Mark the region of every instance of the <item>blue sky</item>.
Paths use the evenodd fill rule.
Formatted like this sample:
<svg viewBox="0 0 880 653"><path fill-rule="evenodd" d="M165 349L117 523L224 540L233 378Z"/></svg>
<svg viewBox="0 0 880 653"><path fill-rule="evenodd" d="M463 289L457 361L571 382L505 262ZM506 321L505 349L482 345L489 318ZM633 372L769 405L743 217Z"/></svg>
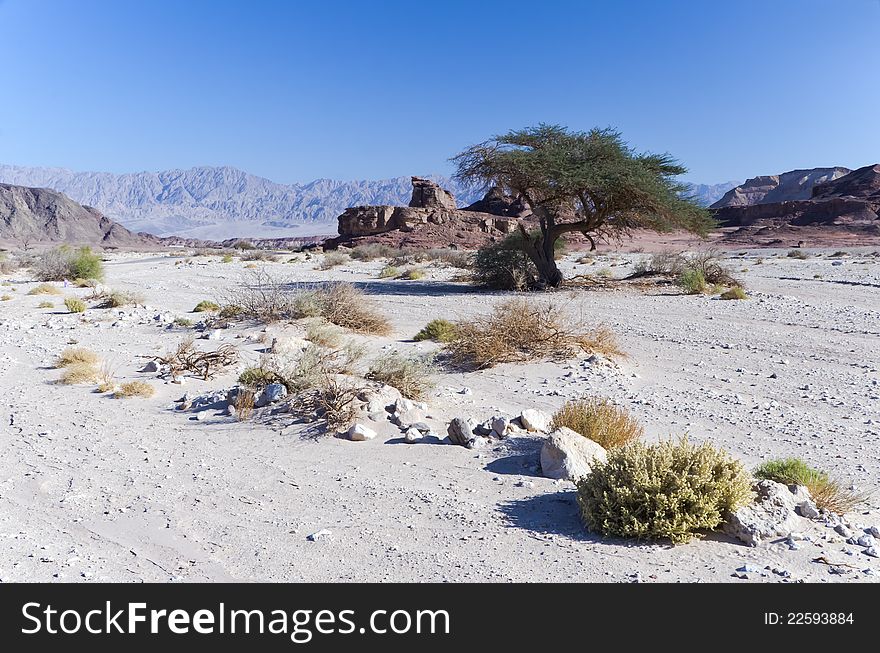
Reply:
<svg viewBox="0 0 880 653"><path fill-rule="evenodd" d="M613 125L638 149L670 152L690 168L689 180L711 183L805 167L840 165L855 167L880 161L880 0L747 0L487 1L206 1L0 0L0 163L125 172L202 165L232 165L283 183L321 178L356 179L451 171L447 159L465 146L506 130L546 122L582 129Z"/></svg>

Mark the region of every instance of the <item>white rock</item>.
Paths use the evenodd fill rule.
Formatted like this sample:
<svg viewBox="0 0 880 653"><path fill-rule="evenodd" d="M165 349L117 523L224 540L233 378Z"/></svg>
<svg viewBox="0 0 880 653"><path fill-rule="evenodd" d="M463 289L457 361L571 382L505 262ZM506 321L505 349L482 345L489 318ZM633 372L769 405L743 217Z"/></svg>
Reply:
<svg viewBox="0 0 880 653"><path fill-rule="evenodd" d="M414 443L419 441L423 439L423 433L419 430L415 428L409 428L406 432L404 436L405 441L409 443Z"/></svg>
<svg viewBox="0 0 880 653"><path fill-rule="evenodd" d="M366 403L366 412L373 413L386 412L387 408L394 405L396 401L402 398L401 393L395 388L389 385L383 385L376 388L372 388L362 391L357 398Z"/></svg>
<svg viewBox="0 0 880 653"><path fill-rule="evenodd" d="M498 415L491 418L491 430L499 437L503 437L506 435L511 423L510 419L504 416Z"/></svg>
<svg viewBox="0 0 880 653"><path fill-rule="evenodd" d="M869 556L877 558L880 557L880 552L878 552L877 548L873 546L864 550L864 553Z"/></svg>
<svg viewBox="0 0 880 653"><path fill-rule="evenodd" d="M576 480L590 473L592 465L598 460L604 462L607 456L604 448L600 445L568 428L563 427L550 433L541 450L540 457L542 473L546 477L556 479Z"/></svg>
<svg viewBox="0 0 880 653"><path fill-rule="evenodd" d="M308 541L317 541L321 539L330 537L332 534L330 530L326 529L322 529L318 531L307 536Z"/></svg>
<svg viewBox="0 0 880 653"><path fill-rule="evenodd" d="M254 406L260 408L276 402L285 397L288 393L286 387L280 383L270 383L262 390L254 402Z"/></svg>
<svg viewBox="0 0 880 653"><path fill-rule="evenodd" d="M373 439L378 435L375 431L366 426L358 423L352 425L348 431L348 438L352 441L364 441Z"/></svg>
<svg viewBox="0 0 880 653"><path fill-rule="evenodd" d="M490 443L489 438L482 436L477 436L468 441L467 448L472 449L476 449L484 447Z"/></svg>
<svg viewBox="0 0 880 653"><path fill-rule="evenodd" d="M865 531L876 538L880 538L880 528L879 530L877 526L873 526L866 528Z"/></svg>
<svg viewBox="0 0 880 653"><path fill-rule="evenodd" d="M786 485L762 479L753 486L758 498L754 503L741 507L729 516L723 527L723 531L751 546L756 546L766 539L788 535L799 530L803 523L795 512L796 498Z"/></svg>
<svg viewBox="0 0 880 653"><path fill-rule="evenodd" d="M857 543L859 546L868 547L875 547L877 542L873 536L869 534L864 534L858 538Z"/></svg>
<svg viewBox="0 0 880 653"><path fill-rule="evenodd" d="M534 409L525 409L520 416L520 421L525 428L531 431L536 431L545 432L549 430L551 422L551 417L542 411Z"/></svg>

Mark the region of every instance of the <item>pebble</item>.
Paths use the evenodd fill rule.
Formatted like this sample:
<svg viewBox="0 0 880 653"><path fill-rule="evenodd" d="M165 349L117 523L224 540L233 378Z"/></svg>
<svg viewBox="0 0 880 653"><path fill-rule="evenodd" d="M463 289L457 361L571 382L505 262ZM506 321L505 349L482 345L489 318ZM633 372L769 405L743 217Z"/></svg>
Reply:
<svg viewBox="0 0 880 653"><path fill-rule="evenodd" d="M332 534L330 530L326 529L322 529L318 531L307 536L306 540L313 541L317 541L321 539L330 537Z"/></svg>

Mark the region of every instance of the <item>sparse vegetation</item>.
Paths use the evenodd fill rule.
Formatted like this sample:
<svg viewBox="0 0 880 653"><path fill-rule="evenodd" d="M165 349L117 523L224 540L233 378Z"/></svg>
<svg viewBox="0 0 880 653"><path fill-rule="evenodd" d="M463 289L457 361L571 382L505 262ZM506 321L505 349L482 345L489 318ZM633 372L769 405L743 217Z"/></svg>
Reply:
<svg viewBox="0 0 880 653"><path fill-rule="evenodd" d="M804 260L809 258L809 254L805 251L800 249L793 249L788 252L786 256L789 258Z"/></svg>
<svg viewBox="0 0 880 653"><path fill-rule="evenodd" d="M315 318L306 326L306 339L318 346L330 348L339 346L342 337L342 333L339 327L326 322L321 318Z"/></svg>
<svg viewBox="0 0 880 653"><path fill-rule="evenodd" d="M328 270L346 263L350 260L348 255L338 251L332 251L326 253L319 264L318 269L323 270Z"/></svg>
<svg viewBox="0 0 880 653"><path fill-rule="evenodd" d="M225 264L228 263L232 263L234 259L232 255L227 253L222 256L220 262Z"/></svg>
<svg viewBox="0 0 880 653"><path fill-rule="evenodd" d="M514 234L497 243L480 248L476 253L473 259L472 275L474 284L495 290L523 291L534 287L537 282L537 271L534 265L522 248L522 239L518 234Z"/></svg>
<svg viewBox="0 0 880 653"><path fill-rule="evenodd" d="M192 320L182 317L177 317L174 321L174 325L180 327L188 328L193 326Z"/></svg>
<svg viewBox="0 0 880 653"><path fill-rule="evenodd" d="M255 393L251 388L245 387L239 387L234 399L233 404L235 411L235 416L238 421L245 421L251 417L254 411Z"/></svg>
<svg viewBox="0 0 880 653"><path fill-rule="evenodd" d="M54 306L53 302L49 301L41 301L37 306L37 308L54 308Z"/></svg>
<svg viewBox="0 0 880 653"><path fill-rule="evenodd" d="M241 255L241 260L247 262L253 262L257 261L268 262L276 262L279 260L277 255L276 255L264 250L254 249L255 250L250 250Z"/></svg>
<svg viewBox="0 0 880 653"><path fill-rule="evenodd" d="M401 275L401 270L395 266L389 265L385 265L379 272L377 276L381 279L391 278L395 278Z"/></svg>
<svg viewBox="0 0 880 653"><path fill-rule="evenodd" d="M568 401L553 415L552 428L566 427L599 444L607 450L617 448L641 437L645 430L628 411L603 398L590 398Z"/></svg>
<svg viewBox="0 0 880 653"><path fill-rule="evenodd" d="M416 400L424 399L428 392L434 387L434 383L430 380L430 375L435 372L435 364L432 356L419 355L415 356L406 356L396 351L392 351L381 356L373 362L367 374L366 378L397 388L405 397Z"/></svg>
<svg viewBox="0 0 880 653"><path fill-rule="evenodd" d="M65 366L58 383L66 385L74 385L88 383L97 383L100 379L100 372L95 364L85 363L74 363Z"/></svg>
<svg viewBox="0 0 880 653"><path fill-rule="evenodd" d="M60 281L66 279L103 279L103 265L100 257L94 253L89 247L75 249L65 245L42 253L36 256L32 266L35 277L40 281Z"/></svg>
<svg viewBox="0 0 880 653"><path fill-rule="evenodd" d="M143 297L137 293L129 291L121 291L115 290L104 294L104 300L100 306L102 308L117 308L129 305L134 305L143 304Z"/></svg>
<svg viewBox="0 0 880 653"><path fill-rule="evenodd" d="M174 351L162 356L151 357L162 365L168 366L173 376L180 375L187 371L204 380L210 379L223 369L234 364L238 361L238 353L233 345L223 345L214 351L206 352L200 351L195 347L194 340L190 337L181 342Z"/></svg>
<svg viewBox="0 0 880 653"><path fill-rule="evenodd" d="M65 306L70 313L82 313L87 309L87 305L81 300L73 297L69 297L64 300Z"/></svg>
<svg viewBox="0 0 880 653"><path fill-rule="evenodd" d="M360 261L371 261L383 258L389 258L395 255L399 250L388 245L376 244L366 244L364 245L359 245L349 250L349 254L352 259Z"/></svg>
<svg viewBox="0 0 880 653"><path fill-rule="evenodd" d="M418 268L411 268L404 271L400 276L401 279L406 280L419 280L425 278L425 272Z"/></svg>
<svg viewBox="0 0 880 653"><path fill-rule="evenodd" d="M63 351L55 362L55 368L61 368L77 364L98 365L99 357L96 353L88 349L81 347L68 347Z"/></svg>
<svg viewBox="0 0 880 653"><path fill-rule="evenodd" d="M4 294L5 295L0 295L0 301L9 301L13 299L13 297L12 295Z"/></svg>
<svg viewBox="0 0 880 653"><path fill-rule="evenodd" d="M63 294L61 290L55 286L48 283L41 283L32 289L26 294L31 295L59 295Z"/></svg>
<svg viewBox="0 0 880 653"><path fill-rule="evenodd" d="M698 270L687 269L678 276L676 283L682 290L686 294L692 295L705 293L707 290L707 283L703 273Z"/></svg>
<svg viewBox="0 0 880 653"><path fill-rule="evenodd" d="M708 444L696 445L685 439L648 445L635 441L625 446L609 450L606 462L595 462L590 474L578 481L577 489L582 518L590 530L608 536L643 539L669 538L673 543L685 542L699 532L715 529L721 524L726 514L751 500L751 478L740 462L732 459L727 453Z"/></svg>
<svg viewBox="0 0 880 653"><path fill-rule="evenodd" d="M721 294L720 297L723 300L744 300L748 299L748 296L743 288L739 286L734 286Z"/></svg>
<svg viewBox="0 0 880 653"><path fill-rule="evenodd" d="M152 397L155 393L154 387L148 383L140 380L136 380L121 384L118 389L115 390L114 395L115 398L127 398L136 397L147 398Z"/></svg>
<svg viewBox="0 0 880 653"><path fill-rule="evenodd" d="M811 467L801 459L795 458L768 460L754 471L755 478L771 480L788 485L798 485L805 486L809 491L817 507L823 510L844 514L851 511L865 500L865 496L845 487L842 483L829 477L827 473Z"/></svg>
<svg viewBox="0 0 880 653"><path fill-rule="evenodd" d="M446 347L451 361L454 365L467 368L480 369L506 362L519 362L547 358L564 359L575 355L579 352L593 352L612 357L622 355L613 333L603 325L588 329L573 326L561 311L550 303L536 302L521 298L509 300L495 306L491 313L456 323L454 336Z"/></svg>
<svg viewBox="0 0 880 653"><path fill-rule="evenodd" d="M414 336L414 341L419 341L430 340L443 343L448 343L453 339L456 327L454 323L445 319L435 319L430 322Z"/></svg>
<svg viewBox="0 0 880 653"><path fill-rule="evenodd" d="M373 335L387 335L391 330L390 323L375 307L374 302L360 290L348 283L328 283L313 291L307 291L299 296L301 306L306 307L312 304L317 307L318 315L329 322L356 332ZM308 317L311 315L304 314L298 317Z"/></svg>
<svg viewBox="0 0 880 653"><path fill-rule="evenodd" d="M193 312L217 312L221 310L220 305L213 301L207 300L202 300L193 308Z"/></svg>

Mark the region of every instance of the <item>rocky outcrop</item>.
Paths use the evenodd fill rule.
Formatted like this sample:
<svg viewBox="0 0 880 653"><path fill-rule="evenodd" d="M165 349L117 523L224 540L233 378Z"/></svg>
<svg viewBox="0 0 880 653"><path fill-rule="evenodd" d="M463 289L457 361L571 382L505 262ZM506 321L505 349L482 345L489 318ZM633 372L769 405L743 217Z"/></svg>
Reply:
<svg viewBox="0 0 880 653"><path fill-rule="evenodd" d="M462 210L468 211L486 213L494 215L517 218L527 215L531 212L527 204L520 198L515 198L505 195L498 187L492 187L483 198Z"/></svg>
<svg viewBox="0 0 880 653"><path fill-rule="evenodd" d="M0 184L0 241L34 244L43 243L64 243L89 245L135 247L155 244L157 240L149 236L133 233L93 208L80 205L61 193L49 189Z"/></svg>
<svg viewBox="0 0 880 653"><path fill-rule="evenodd" d="M372 205L347 208L338 218L339 237L324 242L325 248L330 249L343 245L352 246L363 243L376 242L414 247L446 247L475 248L504 237L516 229L517 219L527 213L526 209L514 199L505 197L495 190L490 191L480 202L465 209L456 209L454 196L435 183L418 177L412 177L413 193L409 206ZM470 210L477 205L488 210L484 211Z"/></svg>
<svg viewBox="0 0 880 653"><path fill-rule="evenodd" d="M857 234L880 235L880 165L872 165L850 172L845 168L818 169L811 171L795 171L777 176L756 178L733 190L713 206L715 217L722 227L737 228L729 236L747 238L759 232L770 237L774 232L794 235L800 230L810 233L818 229L817 233L821 238L821 229L833 228ZM770 180L766 184L760 180Z"/></svg>

